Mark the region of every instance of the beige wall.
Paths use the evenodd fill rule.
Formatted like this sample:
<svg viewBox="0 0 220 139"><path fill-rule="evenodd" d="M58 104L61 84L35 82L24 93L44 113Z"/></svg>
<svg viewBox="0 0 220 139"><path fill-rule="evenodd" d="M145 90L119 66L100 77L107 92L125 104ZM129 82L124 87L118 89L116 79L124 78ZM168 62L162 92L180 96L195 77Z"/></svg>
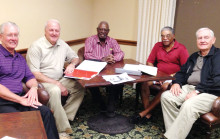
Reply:
<svg viewBox="0 0 220 139"><path fill-rule="evenodd" d="M215 45L220 48L220 31L219 33L220 28L219 24L220 22L219 13L220 15L220 10L219 6L220 4L220 0L177 0L177 5L175 21L176 37L178 41L184 44L187 48L190 54L198 50L196 46L196 40L195 33L199 28L204 27L208 27L213 30L217 39Z"/></svg>
<svg viewBox="0 0 220 139"><path fill-rule="evenodd" d="M108 22L110 27L110 29L109 36L115 38L119 39L132 40L137 40L138 20L138 0L94 0L93 11L93 20L92 29L93 27L92 33L94 34L98 33L96 31L97 25L98 27L99 22L104 20ZM121 49L125 52L125 58L130 58L135 59L136 57L136 47L133 46L121 45Z"/></svg>
<svg viewBox="0 0 220 139"><path fill-rule="evenodd" d="M44 28L45 22L49 19L54 18L59 20L61 24L61 38L64 40L71 40L86 37L90 34L91 30L91 24L89 24L92 19L92 6L93 0L1 0L1 5L0 12L1 14L0 19L0 23L8 21L12 21L16 23L20 28L20 40L19 45L16 49L28 48L33 41L44 35Z"/></svg>
<svg viewBox="0 0 220 139"><path fill-rule="evenodd" d="M20 40L19 45L16 49L28 48L33 41L44 35L44 28L45 22L49 19L54 18L59 20L61 24L61 38L66 41L71 40L87 37L96 34L96 29L97 25L101 20L105 20L109 22L111 31L110 31L109 35L114 38L121 39L132 40L136 40L137 30L138 0L1 0L1 5L0 12L1 14L0 19L0 23L8 21L12 21L16 23L20 28ZM122 46L123 52L124 50L126 54L126 58L135 58L136 51L136 47L130 46ZM76 51L85 44L72 47Z"/></svg>

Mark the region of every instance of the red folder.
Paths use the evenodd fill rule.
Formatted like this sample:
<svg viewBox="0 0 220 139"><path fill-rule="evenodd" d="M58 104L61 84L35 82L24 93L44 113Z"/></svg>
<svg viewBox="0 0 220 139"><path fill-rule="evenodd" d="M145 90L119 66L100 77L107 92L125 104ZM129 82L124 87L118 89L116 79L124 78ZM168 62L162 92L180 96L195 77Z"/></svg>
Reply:
<svg viewBox="0 0 220 139"><path fill-rule="evenodd" d="M98 74L98 72L90 71L82 70L78 69L74 69L74 71L72 73L68 74L67 73L65 77L73 78L82 79L87 79L88 80L92 78Z"/></svg>

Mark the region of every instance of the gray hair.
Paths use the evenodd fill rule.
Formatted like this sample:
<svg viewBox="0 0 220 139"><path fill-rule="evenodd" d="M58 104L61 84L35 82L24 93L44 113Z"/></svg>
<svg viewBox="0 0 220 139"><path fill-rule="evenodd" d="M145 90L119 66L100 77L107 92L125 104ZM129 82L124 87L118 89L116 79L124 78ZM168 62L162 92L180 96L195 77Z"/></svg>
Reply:
<svg viewBox="0 0 220 139"><path fill-rule="evenodd" d="M60 26L60 22L56 19L50 19L46 22L45 26L45 30L49 22L55 22L59 24Z"/></svg>
<svg viewBox="0 0 220 139"><path fill-rule="evenodd" d="M173 28L169 26L166 26L161 29L161 33L165 30L169 30L174 36L175 32Z"/></svg>
<svg viewBox="0 0 220 139"><path fill-rule="evenodd" d="M198 38L198 33L201 31L208 30L210 33L211 37L214 37L214 32L210 29L208 27L204 27L199 29L196 31L196 38Z"/></svg>
<svg viewBox="0 0 220 139"><path fill-rule="evenodd" d="M3 34L5 29L5 26L13 26L17 28L18 30L18 34L20 32L19 27L13 22L10 21L6 22L0 25L0 34Z"/></svg>

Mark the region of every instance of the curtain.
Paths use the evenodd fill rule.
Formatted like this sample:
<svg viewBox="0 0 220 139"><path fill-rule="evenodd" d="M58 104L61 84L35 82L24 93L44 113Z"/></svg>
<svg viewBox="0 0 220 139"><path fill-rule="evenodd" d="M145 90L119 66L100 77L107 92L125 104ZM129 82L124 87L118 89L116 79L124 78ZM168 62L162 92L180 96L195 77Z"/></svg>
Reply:
<svg viewBox="0 0 220 139"><path fill-rule="evenodd" d="M146 64L146 61L151 51L151 50L156 42L161 41L161 35L160 31L163 27L168 26L173 27L174 23L174 19L176 6L176 0L139 0L138 22L138 31L136 60L140 62L141 63Z"/></svg>

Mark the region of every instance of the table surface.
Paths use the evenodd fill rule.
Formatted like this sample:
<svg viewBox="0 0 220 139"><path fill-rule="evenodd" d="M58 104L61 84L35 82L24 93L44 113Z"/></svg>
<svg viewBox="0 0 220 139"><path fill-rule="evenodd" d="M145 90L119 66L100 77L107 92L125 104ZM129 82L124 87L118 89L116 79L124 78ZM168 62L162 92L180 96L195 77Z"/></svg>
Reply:
<svg viewBox="0 0 220 139"><path fill-rule="evenodd" d="M30 139L34 138L47 139L47 136L44 127L41 117L41 115L39 111L29 111L27 112L23 112L5 113L1 113L0 116L0 138L7 136L15 138L24 139Z"/></svg>
<svg viewBox="0 0 220 139"><path fill-rule="evenodd" d="M98 75L93 78L89 80L78 80L78 81L83 87L87 88L91 87L106 86L113 85L110 82L106 81L101 77L104 75L112 75L116 74L115 72L115 68L123 68L125 64L140 64L140 63L132 59L124 59L124 60L117 62L113 64L107 64L107 65ZM160 80L169 80L174 79L174 78L162 72L158 71L156 76L152 76L147 74L143 74L139 76L133 75L128 75L131 76L133 78L137 79L126 83L137 83L149 81Z"/></svg>

